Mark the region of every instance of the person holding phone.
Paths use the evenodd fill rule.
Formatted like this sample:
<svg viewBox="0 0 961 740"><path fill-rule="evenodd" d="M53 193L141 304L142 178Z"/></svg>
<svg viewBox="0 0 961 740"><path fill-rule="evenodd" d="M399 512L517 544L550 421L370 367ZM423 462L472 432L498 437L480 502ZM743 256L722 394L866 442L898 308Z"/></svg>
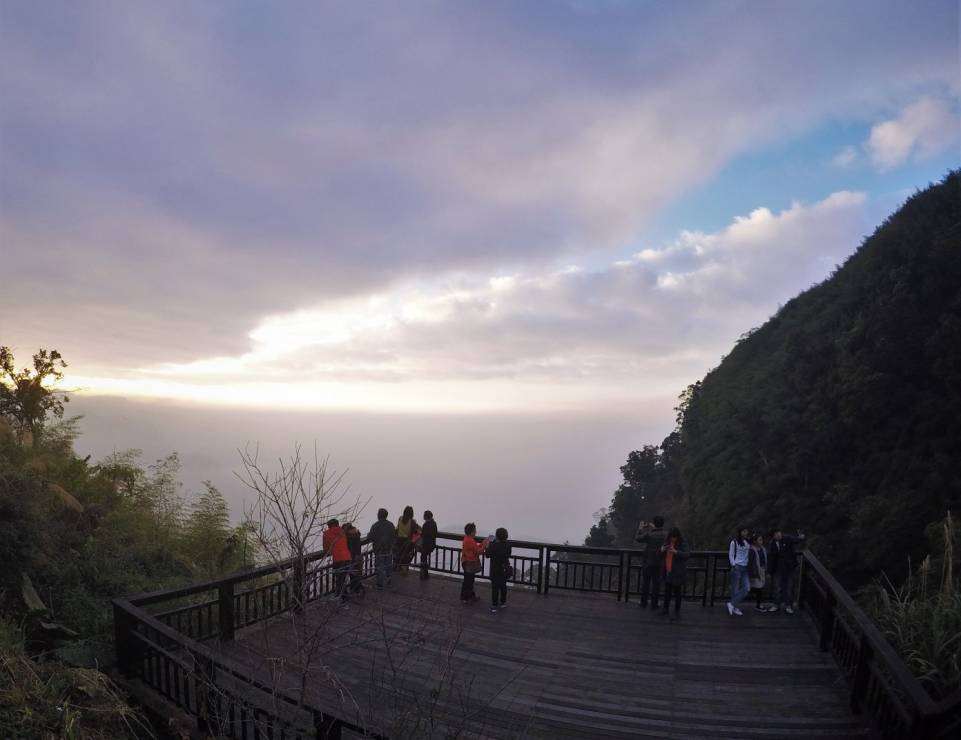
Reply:
<svg viewBox="0 0 961 740"><path fill-rule="evenodd" d="M664 544L661 548L662 578L664 585L664 597L663 606L659 614L668 615L671 599L674 598L674 610L669 620L674 621L679 620L679 611L683 589L686 582L686 569L689 556L689 548L678 527L673 527L668 533Z"/></svg>
<svg viewBox="0 0 961 740"><path fill-rule="evenodd" d="M636 542L645 544L644 561L641 571L641 584L640 605L641 609L647 608L649 597L652 610L658 609L662 563L662 546L665 542L666 534L664 527L664 518L660 516L655 516L652 522L641 522L635 538Z"/></svg>
<svg viewBox="0 0 961 740"><path fill-rule="evenodd" d="M464 576L461 591L461 605L471 604L479 600L474 591L475 576L482 570L481 556L485 553L490 537L479 543L476 540L476 524L468 521L464 528L465 535L462 542L462 550L461 563Z"/></svg>

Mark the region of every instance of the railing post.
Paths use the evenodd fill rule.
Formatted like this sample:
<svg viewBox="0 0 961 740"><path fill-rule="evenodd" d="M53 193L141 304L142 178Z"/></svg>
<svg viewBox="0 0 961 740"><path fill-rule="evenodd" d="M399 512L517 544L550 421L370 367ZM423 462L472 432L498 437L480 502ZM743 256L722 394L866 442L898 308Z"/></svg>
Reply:
<svg viewBox="0 0 961 740"><path fill-rule="evenodd" d="M629 602L630 592L630 580L634 551L628 551L627 556L624 581L625 585L624 590L624 599L625 603Z"/></svg>
<svg viewBox="0 0 961 740"><path fill-rule="evenodd" d="M702 608L707 606L708 598L709 570L709 566L711 557L709 554L705 563L705 575L703 588L702 601Z"/></svg>
<svg viewBox="0 0 961 740"><path fill-rule="evenodd" d="M547 545L544 549L544 561L542 569L543 590L542 594L547 595L549 591L549 578L550 556L551 548Z"/></svg>
<svg viewBox="0 0 961 740"><path fill-rule="evenodd" d="M862 634L859 645L857 660L853 676L851 689L850 704L851 709L855 714L860 713L860 705L866 691L868 679L869 668L868 664L874 654L866 636Z"/></svg>
<svg viewBox="0 0 961 740"><path fill-rule="evenodd" d="M708 575L706 587L710 589L710 605L713 607L715 600L716 577L717 563L717 556L714 554L708 554Z"/></svg>
<svg viewBox="0 0 961 740"><path fill-rule="evenodd" d="M341 740L342 736L342 723L335 718L314 709L313 714L313 718L316 740Z"/></svg>
<svg viewBox="0 0 961 740"><path fill-rule="evenodd" d="M132 621L128 612L114 600L113 605L113 612L117 665L118 671L127 678L133 675L132 667L134 663L133 646L133 641L128 634L132 628Z"/></svg>
<svg viewBox="0 0 961 740"><path fill-rule="evenodd" d="M233 582L230 581L219 584L218 590L219 637L221 641L230 641L234 639L234 593Z"/></svg>
<svg viewBox="0 0 961 740"><path fill-rule="evenodd" d="M544 571L544 549L542 546L538 548L538 568L536 588L538 594L543 594L544 577L543 579Z"/></svg>
<svg viewBox="0 0 961 740"><path fill-rule="evenodd" d="M619 603L622 599L624 590L625 562L625 551L621 550L619 557L619 567L618 590L617 598Z"/></svg>
<svg viewBox="0 0 961 740"><path fill-rule="evenodd" d="M190 652L195 670L194 681L194 687L197 706L197 727L200 732L216 736L220 733L216 716L215 666L212 661L191 651Z"/></svg>
<svg viewBox="0 0 961 740"><path fill-rule="evenodd" d="M825 600L823 606L823 611L819 616L820 637L819 642L819 647L822 652L828 651L831 643L835 614L834 615L836 601L834 596L830 589L826 586Z"/></svg>
<svg viewBox="0 0 961 740"><path fill-rule="evenodd" d="M805 609L807 586L807 579L808 575L807 560L802 554L800 566L799 579L798 609Z"/></svg>

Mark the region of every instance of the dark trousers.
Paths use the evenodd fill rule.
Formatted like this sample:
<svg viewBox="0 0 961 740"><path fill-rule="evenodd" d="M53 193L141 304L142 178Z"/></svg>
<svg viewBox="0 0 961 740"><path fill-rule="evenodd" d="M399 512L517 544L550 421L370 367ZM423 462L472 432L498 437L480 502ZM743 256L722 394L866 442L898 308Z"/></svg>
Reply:
<svg viewBox="0 0 961 740"><path fill-rule="evenodd" d="M345 587L346 580L352 565L352 561L349 560L345 561L334 561L332 564L334 576L335 593L345 600L347 599L347 593Z"/></svg>
<svg viewBox="0 0 961 740"><path fill-rule="evenodd" d="M363 582L363 556L357 556L351 563L349 571L350 578L348 588L349 592L354 593L361 593L364 589Z"/></svg>
<svg viewBox="0 0 961 740"><path fill-rule="evenodd" d="M474 587L475 573L471 573L465 572L461 590L461 600L463 601L475 598Z"/></svg>
<svg viewBox="0 0 961 740"><path fill-rule="evenodd" d="M756 599L756 605L759 609L762 601L763 587L753 587L749 590L751 594L755 595Z"/></svg>
<svg viewBox="0 0 961 740"><path fill-rule="evenodd" d="M777 590L777 597L781 606L789 606L793 605L794 600L796 567L785 571L780 570L775 574Z"/></svg>
<svg viewBox="0 0 961 740"><path fill-rule="evenodd" d="M420 572L420 576L423 580L429 578L429 559L434 547L432 546L429 547L425 545L421 551Z"/></svg>
<svg viewBox="0 0 961 740"><path fill-rule="evenodd" d="M679 614L683 584L676 584L666 581L665 585L663 609L662 610L665 614L669 609L672 596L674 600L674 613Z"/></svg>
<svg viewBox="0 0 961 740"><path fill-rule="evenodd" d="M506 580L496 579L491 578L491 603L494 608L502 604L506 604L507 598L507 585Z"/></svg>
<svg viewBox="0 0 961 740"><path fill-rule="evenodd" d="M643 567L641 573L642 578L640 608L646 608L649 596L652 608L658 608L660 584L660 569L656 565Z"/></svg>

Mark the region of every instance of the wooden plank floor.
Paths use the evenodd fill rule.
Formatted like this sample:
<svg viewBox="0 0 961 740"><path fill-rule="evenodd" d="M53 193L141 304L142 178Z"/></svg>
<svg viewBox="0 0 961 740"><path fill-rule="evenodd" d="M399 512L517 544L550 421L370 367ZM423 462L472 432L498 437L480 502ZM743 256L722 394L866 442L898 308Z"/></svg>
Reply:
<svg viewBox="0 0 961 740"><path fill-rule="evenodd" d="M620 603L612 596L552 592L547 597L516 588L509 591L509 607L493 616L488 611L489 586L479 581L480 602L466 608L459 603L459 582L434 575L424 583L413 573L406 578L395 576L393 589L369 592L344 610L329 600L315 604L301 617L285 616L245 629L223 650L294 694L305 676L307 701L390 736L498 738L513 737L612 738L808 738L871 736L865 720L849 713L844 681L829 655L818 651L812 626L805 615L747 613L732 619L722 606L682 605L681 621L672 623L632 603ZM304 657L303 645L316 648L311 658Z"/></svg>

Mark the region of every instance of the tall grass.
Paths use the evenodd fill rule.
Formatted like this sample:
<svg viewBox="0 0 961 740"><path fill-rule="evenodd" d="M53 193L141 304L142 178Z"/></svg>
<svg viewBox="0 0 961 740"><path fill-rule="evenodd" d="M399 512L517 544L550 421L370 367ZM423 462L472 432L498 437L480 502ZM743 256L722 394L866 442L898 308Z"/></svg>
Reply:
<svg viewBox="0 0 961 740"><path fill-rule="evenodd" d="M955 528L949 511L946 518L939 526L941 542L935 557L928 555L917 569L910 568L904 583L896 585L884 574L865 592L868 611L886 637L903 658L908 666L935 698L941 698L961 685L961 589L954 565Z"/></svg>

